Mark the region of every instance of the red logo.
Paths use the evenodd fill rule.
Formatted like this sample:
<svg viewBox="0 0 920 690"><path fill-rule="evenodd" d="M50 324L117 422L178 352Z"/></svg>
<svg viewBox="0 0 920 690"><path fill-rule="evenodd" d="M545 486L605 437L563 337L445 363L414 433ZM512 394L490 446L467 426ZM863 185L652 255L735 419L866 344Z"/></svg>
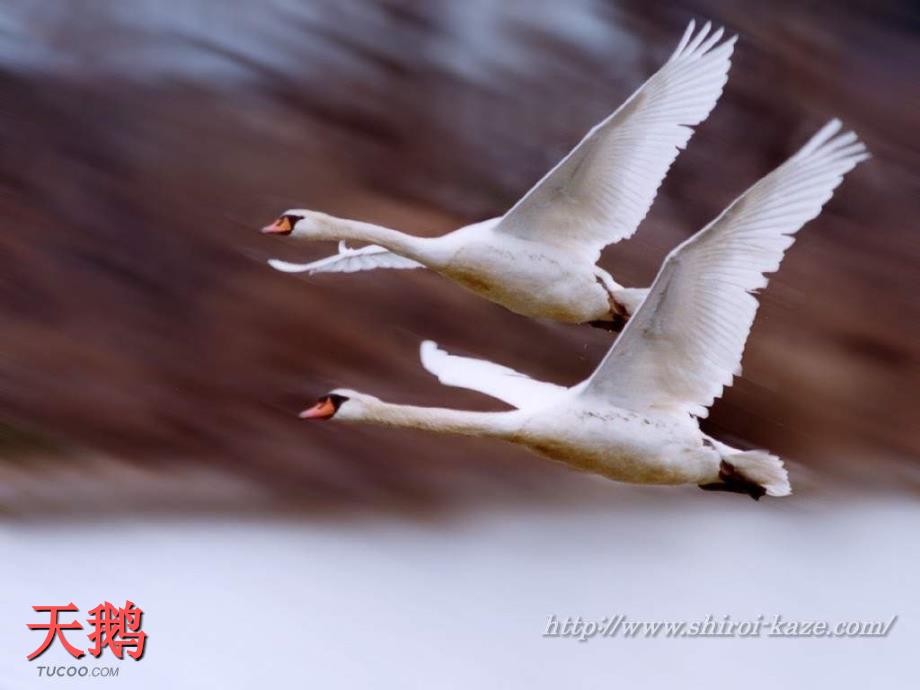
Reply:
<svg viewBox="0 0 920 690"><path fill-rule="evenodd" d="M91 627L91 631L87 637L92 646L87 650L93 657L99 657L107 646L117 658L123 659L126 650L129 657L138 660L143 656L147 634L141 630L143 611L127 600L124 607L118 607L105 601L89 611L90 616L87 620ZM78 607L72 602L67 605L49 606L33 606L33 611L49 613L49 623L28 624L29 630L47 630L45 640L26 659L33 660L46 651L57 638L65 649L75 658L82 658L87 652L73 645L65 636L64 631L83 630L84 626L75 619L68 623L61 622L58 617L63 613L73 613L79 611Z"/></svg>

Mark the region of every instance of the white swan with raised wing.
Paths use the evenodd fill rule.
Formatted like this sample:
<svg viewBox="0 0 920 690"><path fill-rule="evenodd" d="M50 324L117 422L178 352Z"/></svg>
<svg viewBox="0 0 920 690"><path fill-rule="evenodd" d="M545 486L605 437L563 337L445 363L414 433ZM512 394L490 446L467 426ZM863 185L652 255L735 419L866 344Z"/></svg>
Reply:
<svg viewBox="0 0 920 690"><path fill-rule="evenodd" d="M727 77L735 36L719 44L723 30L712 31L709 23L696 33L692 21L668 62L613 113L593 128L580 143L503 216L483 221L434 238L417 237L384 227L303 209L289 209L262 232L313 240L341 240L339 254L312 263L294 264L273 259L269 263L278 270L289 272L350 272L380 268L402 269L427 267L475 293L526 316L597 325L618 330L637 307L648 290L624 288L596 264L603 247L631 236L645 216L667 171L692 134L691 127L705 120L721 95ZM348 248L344 241L371 243L359 249Z"/></svg>

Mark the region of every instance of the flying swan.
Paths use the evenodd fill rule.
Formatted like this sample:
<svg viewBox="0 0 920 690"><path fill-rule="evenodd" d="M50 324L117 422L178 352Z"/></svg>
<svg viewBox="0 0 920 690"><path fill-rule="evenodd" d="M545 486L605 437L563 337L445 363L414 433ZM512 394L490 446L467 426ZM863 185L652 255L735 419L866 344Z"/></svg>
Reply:
<svg viewBox="0 0 920 690"><path fill-rule="evenodd" d="M705 489L745 493L753 497L787 495L792 491L781 459L763 450L740 451L702 433L697 422L740 371L740 360L759 303L752 293L768 284L764 274L776 271L796 232L818 214L846 173L869 154L853 132L838 134L841 124L835 119L822 128L801 150L739 197L715 220L673 250L664 261L647 297L590 378L570 388L535 380L508 368L482 360L450 355L428 340L421 345L421 364L444 384L476 390L517 408L507 412L478 412L391 404L352 390L336 389L299 415L306 419L329 419L497 438L522 445L543 456L620 481L647 484L696 484Z"/></svg>
<svg viewBox="0 0 920 690"><path fill-rule="evenodd" d="M340 240L338 254L312 263L294 264L273 259L268 264L283 272L351 272L381 268L404 269L426 267L472 291L519 314L618 330L644 297L648 290L624 288L596 264L604 246L632 236L647 212L669 168L694 131L690 128L706 119L723 91L736 36L721 43L723 29L710 33L710 22L697 33L692 20L669 61L614 112L592 129L581 142L503 216L472 224L436 238L415 237L389 228L302 209L289 209L261 232L313 240ZM346 247L345 240L371 244L357 249Z"/></svg>

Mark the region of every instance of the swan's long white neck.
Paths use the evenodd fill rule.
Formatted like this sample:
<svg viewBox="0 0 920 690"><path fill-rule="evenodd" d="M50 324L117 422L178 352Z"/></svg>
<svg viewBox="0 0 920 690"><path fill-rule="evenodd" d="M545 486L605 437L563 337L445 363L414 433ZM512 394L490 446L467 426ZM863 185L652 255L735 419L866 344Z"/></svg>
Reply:
<svg viewBox="0 0 920 690"><path fill-rule="evenodd" d="M503 412L481 412L393 404L375 400L363 404L360 409L351 414L343 408L343 421L355 421L396 428L410 428L439 433L481 436L507 439L519 428L521 421L519 411Z"/></svg>
<svg viewBox="0 0 920 690"><path fill-rule="evenodd" d="M307 218L309 229L303 230L296 228L292 236L316 240L341 240L361 242L378 245L402 256L427 264L432 260L429 244L432 241L428 238L417 237L383 226L314 212Z"/></svg>

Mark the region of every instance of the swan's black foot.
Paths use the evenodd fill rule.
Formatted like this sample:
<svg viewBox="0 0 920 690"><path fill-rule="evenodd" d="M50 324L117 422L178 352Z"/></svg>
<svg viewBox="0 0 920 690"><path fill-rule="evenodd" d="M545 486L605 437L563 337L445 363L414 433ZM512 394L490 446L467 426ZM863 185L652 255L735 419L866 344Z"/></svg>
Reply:
<svg viewBox="0 0 920 690"><path fill-rule="evenodd" d="M590 326L616 333L620 333L628 321L628 317L620 314L614 314L611 321L601 320L587 322Z"/></svg>
<svg viewBox="0 0 920 690"><path fill-rule="evenodd" d="M748 480L735 470L734 466L723 460L720 465L719 477L721 481L702 485L698 487L707 491L722 491L746 494L755 500L758 500L766 494L766 489L758 484Z"/></svg>

